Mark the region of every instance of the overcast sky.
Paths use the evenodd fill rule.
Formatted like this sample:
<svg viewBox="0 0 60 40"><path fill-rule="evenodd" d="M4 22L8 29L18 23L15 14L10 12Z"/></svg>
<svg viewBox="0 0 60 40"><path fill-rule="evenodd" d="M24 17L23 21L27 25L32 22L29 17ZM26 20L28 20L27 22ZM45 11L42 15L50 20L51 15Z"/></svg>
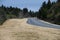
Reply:
<svg viewBox="0 0 60 40"><path fill-rule="evenodd" d="M47 2L49 0L0 0L0 5L4 4L2 5L10 7L9 6L17 7L22 9L23 8L28 8L29 10L36 11L41 7L42 3L42 2L46 1ZM57 1L55 0L50 0L53 1Z"/></svg>

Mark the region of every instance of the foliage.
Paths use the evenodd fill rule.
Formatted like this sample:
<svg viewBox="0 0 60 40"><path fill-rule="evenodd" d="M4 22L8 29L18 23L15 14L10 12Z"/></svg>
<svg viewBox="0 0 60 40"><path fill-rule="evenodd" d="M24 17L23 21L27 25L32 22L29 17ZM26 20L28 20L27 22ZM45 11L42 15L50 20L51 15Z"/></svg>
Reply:
<svg viewBox="0 0 60 40"><path fill-rule="evenodd" d="M60 20L59 22L60 18L59 19L60 15L60 6L58 5L60 0L57 0L57 2L52 2L49 0L48 1L47 3L44 1L41 8L39 10L37 16L37 18L45 20L56 24L60 24ZM57 5L57 6L56 7L56 5Z"/></svg>
<svg viewBox="0 0 60 40"><path fill-rule="evenodd" d="M19 14L18 14L21 10L22 9L12 7L10 6L11 7L6 7L2 5L1 7L0 5L0 24L1 24L7 19L13 18L17 18Z"/></svg>
<svg viewBox="0 0 60 40"><path fill-rule="evenodd" d="M57 2L60 2L60 0L57 0Z"/></svg>
<svg viewBox="0 0 60 40"><path fill-rule="evenodd" d="M27 13L28 11L28 9L27 8L23 8L23 13Z"/></svg>
<svg viewBox="0 0 60 40"><path fill-rule="evenodd" d="M51 5L52 5L50 1L48 1L47 5L45 1L44 1L41 8L39 9L38 18L45 19L47 18L47 12L49 8L50 10Z"/></svg>

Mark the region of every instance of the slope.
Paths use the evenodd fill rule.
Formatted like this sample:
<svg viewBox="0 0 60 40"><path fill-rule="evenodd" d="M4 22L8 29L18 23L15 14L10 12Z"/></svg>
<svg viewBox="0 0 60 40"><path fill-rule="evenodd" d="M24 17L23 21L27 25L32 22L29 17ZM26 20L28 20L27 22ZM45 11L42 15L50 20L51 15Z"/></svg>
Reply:
<svg viewBox="0 0 60 40"><path fill-rule="evenodd" d="M0 28L0 40L60 40L60 30L51 28L45 28L38 26L31 25L26 23L26 22L28 19L29 18L25 18L23 19L10 19L5 22Z"/></svg>

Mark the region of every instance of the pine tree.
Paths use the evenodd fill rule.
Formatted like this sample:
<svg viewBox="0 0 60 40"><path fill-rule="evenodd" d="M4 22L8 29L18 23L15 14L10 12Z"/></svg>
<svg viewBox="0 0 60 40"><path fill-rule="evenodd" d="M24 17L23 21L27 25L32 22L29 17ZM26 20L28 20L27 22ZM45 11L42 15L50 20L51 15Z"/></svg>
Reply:
<svg viewBox="0 0 60 40"><path fill-rule="evenodd" d="M52 4L50 0L48 0L47 7L49 10L51 8Z"/></svg>
<svg viewBox="0 0 60 40"><path fill-rule="evenodd" d="M57 0L57 2L60 2L60 0Z"/></svg>
<svg viewBox="0 0 60 40"><path fill-rule="evenodd" d="M46 2L44 1L42 5L43 8L46 8Z"/></svg>
<svg viewBox="0 0 60 40"><path fill-rule="evenodd" d="M28 11L28 9L27 8L23 8L23 13L27 13Z"/></svg>
<svg viewBox="0 0 60 40"><path fill-rule="evenodd" d="M46 10L47 5L46 7L46 2L44 1L41 8L39 10L38 16L36 17L43 19L47 18L46 17L46 12L47 8Z"/></svg>

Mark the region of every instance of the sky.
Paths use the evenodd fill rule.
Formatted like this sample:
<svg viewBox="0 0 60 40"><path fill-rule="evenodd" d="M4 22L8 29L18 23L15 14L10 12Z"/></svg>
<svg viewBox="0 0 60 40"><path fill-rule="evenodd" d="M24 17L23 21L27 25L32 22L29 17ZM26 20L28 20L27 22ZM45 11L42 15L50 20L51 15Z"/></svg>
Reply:
<svg viewBox="0 0 60 40"><path fill-rule="evenodd" d="M0 7L3 3L4 6L8 6L9 8L9 6L16 7L23 9L24 8L28 8L30 10L34 11L38 11L44 1L48 2L47 1L49 0L0 0ZM51 2L55 1L57 0L51 0Z"/></svg>

